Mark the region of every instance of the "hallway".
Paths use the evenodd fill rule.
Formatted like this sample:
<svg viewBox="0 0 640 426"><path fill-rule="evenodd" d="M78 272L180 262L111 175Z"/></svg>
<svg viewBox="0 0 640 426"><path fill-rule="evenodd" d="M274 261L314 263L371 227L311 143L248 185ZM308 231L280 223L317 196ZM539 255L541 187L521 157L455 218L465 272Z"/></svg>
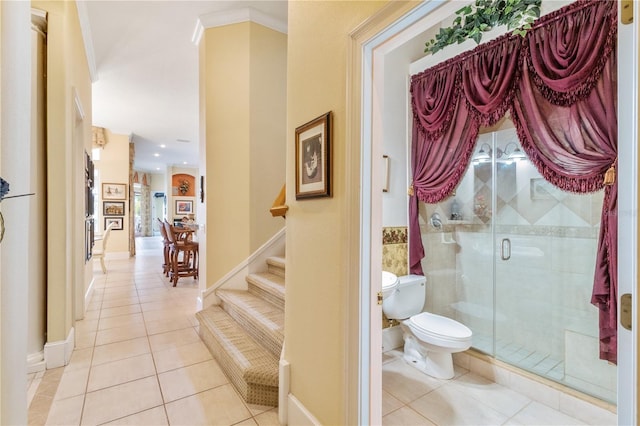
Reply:
<svg viewBox="0 0 640 426"><path fill-rule="evenodd" d="M111 424L150 425L277 425L277 408L248 405L242 401L198 336L198 325L195 318L198 281L191 278L181 278L174 289L161 271L162 243L158 237L137 238L137 257L129 259L107 261L107 275L102 275L98 261L94 264L95 292L86 312L85 319L76 323L76 346L68 366L29 375L29 425L88 425Z"/></svg>

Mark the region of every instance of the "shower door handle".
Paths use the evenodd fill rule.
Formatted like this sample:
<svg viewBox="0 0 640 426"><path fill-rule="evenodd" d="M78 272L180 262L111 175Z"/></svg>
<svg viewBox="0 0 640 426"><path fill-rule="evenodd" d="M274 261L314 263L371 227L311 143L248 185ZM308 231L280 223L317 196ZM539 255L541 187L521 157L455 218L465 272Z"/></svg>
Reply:
<svg viewBox="0 0 640 426"><path fill-rule="evenodd" d="M501 244L501 259L504 261L509 260L511 256L511 243L510 239L506 238L503 238Z"/></svg>

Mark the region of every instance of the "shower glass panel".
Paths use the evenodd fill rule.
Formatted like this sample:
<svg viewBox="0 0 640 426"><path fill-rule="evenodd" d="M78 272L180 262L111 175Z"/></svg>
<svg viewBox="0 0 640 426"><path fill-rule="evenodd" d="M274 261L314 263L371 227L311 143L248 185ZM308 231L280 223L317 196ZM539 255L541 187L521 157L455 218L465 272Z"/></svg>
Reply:
<svg viewBox="0 0 640 426"><path fill-rule="evenodd" d="M453 196L439 204L424 205L422 233L427 255L423 264L429 283L426 310L456 319L473 330L473 348L512 365L610 402L616 402L616 367L599 359L598 311L590 302L603 192L579 195L561 191L545 181L522 151L515 129L507 121L498 131L480 134L471 164ZM445 220L439 229L431 226L428 219L435 213Z"/></svg>

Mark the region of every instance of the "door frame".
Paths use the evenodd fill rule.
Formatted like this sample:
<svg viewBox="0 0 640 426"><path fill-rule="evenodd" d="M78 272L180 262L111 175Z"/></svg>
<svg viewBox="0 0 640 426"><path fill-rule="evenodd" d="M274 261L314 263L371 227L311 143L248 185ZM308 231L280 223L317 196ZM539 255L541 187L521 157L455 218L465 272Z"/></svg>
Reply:
<svg viewBox="0 0 640 426"><path fill-rule="evenodd" d="M359 270L352 276L359 284L357 314L353 316L359 328L357 371L350 372L350 377L358 381L358 402L350 405L358 413L349 413L350 418L357 416L360 424L381 424L382 381L381 376L381 328L375 325L380 324L381 310L377 303L377 296L381 289L381 262L382 242L374 236L382 230L381 199L373 182L381 182L382 173L381 163L373 160L382 156L380 137L380 111L376 109L376 97L384 96L384 84L376 78L375 61L384 60L384 45L405 33L410 31L412 25L436 12L437 8L448 2L443 0L432 0L418 4L406 3L393 7L393 2L350 34L348 73L349 90L347 140L359 140L360 144L353 144L348 154L357 165L348 170L349 179L360 184L360 197L356 200L359 211L359 226L351 232L351 247L360 254ZM637 142L620 145L618 171L619 193L619 228L625 230L618 238L619 267L619 296L625 292L633 295L633 324L638 324L636 292L637 287L638 225L638 155ZM636 6L632 25L619 25L619 51L625 52L626 68L618 66L618 81L630 81L632 87L619 88L618 105L625 104L625 108L619 108L619 139L638 141L638 29L638 10ZM618 424L635 424L637 419L637 326L630 331L619 331L618 390Z"/></svg>

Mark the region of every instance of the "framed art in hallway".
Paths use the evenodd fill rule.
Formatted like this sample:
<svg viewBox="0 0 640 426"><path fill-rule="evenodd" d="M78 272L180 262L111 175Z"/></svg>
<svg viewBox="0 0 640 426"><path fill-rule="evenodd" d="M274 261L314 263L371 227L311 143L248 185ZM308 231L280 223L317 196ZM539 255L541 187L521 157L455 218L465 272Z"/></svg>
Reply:
<svg viewBox="0 0 640 426"><path fill-rule="evenodd" d="M125 201L104 201L103 204L103 216L124 216L125 205Z"/></svg>
<svg viewBox="0 0 640 426"><path fill-rule="evenodd" d="M102 200L125 200L127 195L127 184L107 183L102 183Z"/></svg>
<svg viewBox="0 0 640 426"><path fill-rule="evenodd" d="M104 220L104 229L105 229L112 223L114 224L112 228L111 229L115 231L116 230L123 230L123 217L105 217Z"/></svg>
<svg viewBox="0 0 640 426"><path fill-rule="evenodd" d="M193 212L193 201L189 200L176 200L175 205L175 215L181 215L192 214Z"/></svg>
<svg viewBox="0 0 640 426"><path fill-rule="evenodd" d="M295 129L296 199L331 197L331 174L332 170L331 163L331 112L328 112Z"/></svg>

